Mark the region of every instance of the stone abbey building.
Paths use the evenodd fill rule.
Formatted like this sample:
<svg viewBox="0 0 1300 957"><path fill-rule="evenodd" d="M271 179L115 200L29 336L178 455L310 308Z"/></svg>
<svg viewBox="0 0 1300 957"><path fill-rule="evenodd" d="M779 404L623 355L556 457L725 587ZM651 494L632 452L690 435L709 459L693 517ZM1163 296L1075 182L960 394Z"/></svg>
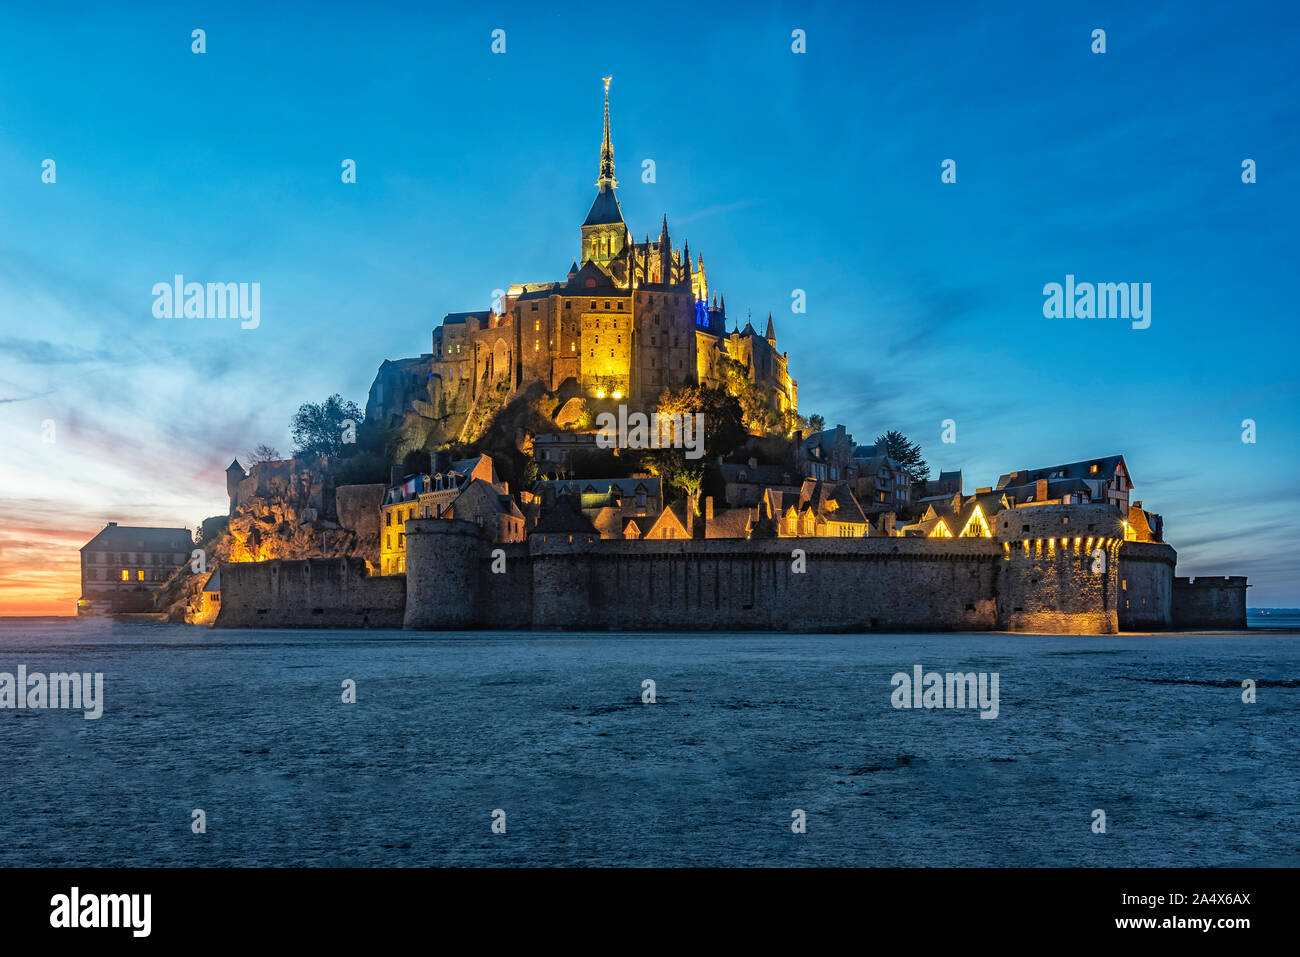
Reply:
<svg viewBox="0 0 1300 957"><path fill-rule="evenodd" d="M752 379L771 385L778 411L797 409L797 384L789 375L787 354L777 351L775 327L770 315L762 335L750 324L728 331L724 298L710 292L702 254L674 246L665 214L656 239L635 240L618 201L609 113L609 81L606 77L604 128L595 198L579 230L577 253L563 281L510 284L499 303L484 311L449 313L433 331L431 352L416 358L384 361L371 388L366 418L397 426L410 411L433 421L472 411L486 394L516 391L536 382L549 390L588 398L624 400L633 407L648 407L664 389L692 384L722 385L724 358L742 364Z"/></svg>

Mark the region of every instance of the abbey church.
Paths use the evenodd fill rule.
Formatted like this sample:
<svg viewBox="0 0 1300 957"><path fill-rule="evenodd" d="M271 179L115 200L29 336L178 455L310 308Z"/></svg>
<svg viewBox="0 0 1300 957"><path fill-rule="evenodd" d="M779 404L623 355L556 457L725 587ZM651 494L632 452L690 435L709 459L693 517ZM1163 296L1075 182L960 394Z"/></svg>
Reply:
<svg viewBox="0 0 1300 957"><path fill-rule="evenodd" d="M635 240L624 218L618 196L610 122L609 78L605 78L604 124L596 196L579 230L579 249L562 281L511 284L493 309L448 314L433 331L431 352L417 358L385 361L371 387L366 418L397 426L411 412L426 420L447 422L465 418L488 396L501 396L538 382L550 393L584 398L621 400L634 407L650 407L664 389L695 384L723 386L725 358L741 364L753 381L770 385L777 413L797 409L797 385L788 373L787 354L777 351L775 327L770 314L761 335L748 320L729 329L724 297L710 292L702 254L673 244L665 214L656 239Z"/></svg>

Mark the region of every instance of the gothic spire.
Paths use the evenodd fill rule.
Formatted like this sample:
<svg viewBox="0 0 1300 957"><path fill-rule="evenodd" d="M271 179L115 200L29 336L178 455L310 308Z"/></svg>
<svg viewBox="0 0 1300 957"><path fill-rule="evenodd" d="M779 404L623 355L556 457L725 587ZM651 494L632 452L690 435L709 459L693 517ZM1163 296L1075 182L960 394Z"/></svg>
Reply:
<svg viewBox="0 0 1300 957"><path fill-rule="evenodd" d="M612 77L608 76L603 78L605 93L604 118L604 131L601 152L600 170L597 184L602 191L615 189L617 185L615 174L614 158L610 130L609 97L609 88Z"/></svg>

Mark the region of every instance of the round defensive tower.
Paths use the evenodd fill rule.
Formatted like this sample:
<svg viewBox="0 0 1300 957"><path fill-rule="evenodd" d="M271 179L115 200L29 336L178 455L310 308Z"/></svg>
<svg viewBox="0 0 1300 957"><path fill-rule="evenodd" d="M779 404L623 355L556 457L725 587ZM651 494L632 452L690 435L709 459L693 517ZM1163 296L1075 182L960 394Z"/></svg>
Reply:
<svg viewBox="0 0 1300 957"><path fill-rule="evenodd" d="M484 543L478 527L474 523L445 519L409 519L405 525L407 595L403 628L410 630L430 630L472 627L476 624L479 594L479 569Z"/></svg>
<svg viewBox="0 0 1300 957"><path fill-rule="evenodd" d="M1118 630L1118 583L1119 551L1124 539L1120 514L1113 506L1104 504L1048 505L1006 509L996 515L996 536L1004 549L996 580L999 627L1011 631L1047 634L1115 634Z"/></svg>

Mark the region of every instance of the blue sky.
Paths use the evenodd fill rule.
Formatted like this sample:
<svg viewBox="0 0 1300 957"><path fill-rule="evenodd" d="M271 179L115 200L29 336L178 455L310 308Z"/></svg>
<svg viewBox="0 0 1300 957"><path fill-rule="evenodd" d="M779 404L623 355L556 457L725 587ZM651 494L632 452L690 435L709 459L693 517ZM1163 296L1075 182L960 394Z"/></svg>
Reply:
<svg viewBox="0 0 1300 957"><path fill-rule="evenodd" d="M0 594L75 589L75 550L106 521L186 526L225 510L223 466L261 441L289 450L287 423L297 405L339 391L361 403L380 361L429 351L430 329L445 312L487 307L494 288L563 278L595 189L602 109L600 76L612 73L613 136L623 210L635 235L656 234L664 212L675 242L688 238L734 318L773 316L806 412L844 423L860 442L897 427L921 442L933 468L963 468L968 492L1007 471L1123 451L1145 506L1162 513L1183 574L1250 574L1252 605L1300 605L1297 486L1296 241L1300 112L1295 6L1252 4L668 4L510 5L239 5L7 7L0 15L0 487ZM151 287L179 272L192 280L261 282L262 324L153 318ZM1083 281L1152 283L1152 327L1138 331L1122 320L1043 318L1043 286L1070 273ZM340 183L342 159L357 161L358 183ZM957 421L957 443L940 444L941 421ZM1241 183L1242 159L1257 161L1258 183ZM807 291L807 314L791 313L792 289ZM207 53L191 53L192 29L207 30ZM940 183L940 163L956 160L957 183ZM506 30L506 54L489 52L494 28ZM1106 30L1107 53L1090 52L1093 29ZM792 30L806 30L807 53L791 53ZM1244 418L1257 421L1257 443L1240 441ZM41 183L43 159L56 160L57 183ZM642 159L655 159L657 182L641 183ZM43 421L55 422L56 441L42 442Z"/></svg>

